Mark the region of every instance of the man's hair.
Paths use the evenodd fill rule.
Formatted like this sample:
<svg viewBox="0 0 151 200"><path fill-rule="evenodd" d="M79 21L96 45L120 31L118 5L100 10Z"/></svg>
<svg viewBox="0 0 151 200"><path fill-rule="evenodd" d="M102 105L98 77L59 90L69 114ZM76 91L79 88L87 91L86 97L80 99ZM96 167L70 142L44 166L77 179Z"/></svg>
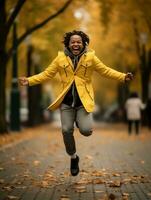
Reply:
<svg viewBox="0 0 151 200"><path fill-rule="evenodd" d="M82 31L73 30L72 32L68 32L64 34L64 37L63 42L66 48L67 47L68 49L69 45L70 37L74 35L78 35L81 36L84 47L89 44L89 36L85 33Z"/></svg>

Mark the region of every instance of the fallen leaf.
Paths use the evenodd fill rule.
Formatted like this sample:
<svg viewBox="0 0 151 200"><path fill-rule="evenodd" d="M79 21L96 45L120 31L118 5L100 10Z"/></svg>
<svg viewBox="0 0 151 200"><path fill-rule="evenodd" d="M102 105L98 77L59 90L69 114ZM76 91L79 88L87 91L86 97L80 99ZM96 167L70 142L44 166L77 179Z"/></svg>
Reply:
<svg viewBox="0 0 151 200"><path fill-rule="evenodd" d="M7 191L13 191L11 190L15 187L11 186L5 186L1 188Z"/></svg>
<svg viewBox="0 0 151 200"><path fill-rule="evenodd" d="M14 188L22 189L26 189L28 187L26 186L17 186Z"/></svg>
<svg viewBox="0 0 151 200"><path fill-rule="evenodd" d="M45 174L45 177L52 178L54 178L54 175L47 173L49 174Z"/></svg>
<svg viewBox="0 0 151 200"><path fill-rule="evenodd" d="M15 200L19 199L19 197L11 195L9 195L8 194L7 199L11 200Z"/></svg>
<svg viewBox="0 0 151 200"><path fill-rule="evenodd" d="M70 200L69 196L64 194L65 195L61 195L60 200Z"/></svg>
<svg viewBox="0 0 151 200"><path fill-rule="evenodd" d="M100 190L95 190L95 193L104 193L104 191Z"/></svg>
<svg viewBox="0 0 151 200"><path fill-rule="evenodd" d="M76 192L81 193L86 192L86 187L84 186L76 186L75 188Z"/></svg>
<svg viewBox="0 0 151 200"><path fill-rule="evenodd" d="M122 200L129 200L128 196L123 196Z"/></svg>
<svg viewBox="0 0 151 200"><path fill-rule="evenodd" d="M92 160L94 158L90 155L86 155L85 158L89 160Z"/></svg>
<svg viewBox="0 0 151 200"><path fill-rule="evenodd" d="M121 185L121 181L116 180L114 181L109 181L108 183L110 188L111 187L120 187Z"/></svg>
<svg viewBox="0 0 151 200"><path fill-rule="evenodd" d="M116 177L120 177L121 175L118 173L113 173L112 175Z"/></svg>
<svg viewBox="0 0 151 200"><path fill-rule="evenodd" d="M88 174L88 172L82 171L80 173L81 176L87 176Z"/></svg>
<svg viewBox="0 0 151 200"><path fill-rule="evenodd" d="M23 177L25 178L31 176L28 174L24 174Z"/></svg>
<svg viewBox="0 0 151 200"><path fill-rule="evenodd" d="M42 181L41 183L41 187L45 188L48 187L49 183L46 181Z"/></svg>
<svg viewBox="0 0 151 200"><path fill-rule="evenodd" d="M36 160L33 162L35 166L38 166L40 163L40 161Z"/></svg>
<svg viewBox="0 0 151 200"><path fill-rule="evenodd" d="M129 193L122 193L122 196L129 196Z"/></svg>
<svg viewBox="0 0 151 200"><path fill-rule="evenodd" d="M138 182L138 180L136 179L131 179L130 183L135 184L139 183Z"/></svg>
<svg viewBox="0 0 151 200"><path fill-rule="evenodd" d="M139 177L143 178L147 178L149 176L145 175L142 175Z"/></svg>
<svg viewBox="0 0 151 200"><path fill-rule="evenodd" d="M106 182L104 180L98 179L94 179L93 182L95 184L104 184Z"/></svg>
<svg viewBox="0 0 151 200"><path fill-rule="evenodd" d="M109 200L115 200L116 198L116 196L112 193L110 194L109 195Z"/></svg>
<svg viewBox="0 0 151 200"><path fill-rule="evenodd" d="M77 182L76 181L75 185L85 185L91 183L92 181L88 179L83 178L81 179Z"/></svg>
<svg viewBox="0 0 151 200"><path fill-rule="evenodd" d="M104 174L103 172L99 170L94 170L96 171L93 171L91 175L94 176L100 177L105 175Z"/></svg>
<svg viewBox="0 0 151 200"><path fill-rule="evenodd" d="M122 180L122 183L126 184L130 182L132 180L130 178L126 178Z"/></svg>
<svg viewBox="0 0 151 200"><path fill-rule="evenodd" d="M86 189L79 189L81 190L76 190L77 193L82 193L86 192Z"/></svg>
<svg viewBox="0 0 151 200"><path fill-rule="evenodd" d="M151 193L147 193L148 196L151 197Z"/></svg>
<svg viewBox="0 0 151 200"><path fill-rule="evenodd" d="M0 179L0 184L3 184L4 183L4 179Z"/></svg>

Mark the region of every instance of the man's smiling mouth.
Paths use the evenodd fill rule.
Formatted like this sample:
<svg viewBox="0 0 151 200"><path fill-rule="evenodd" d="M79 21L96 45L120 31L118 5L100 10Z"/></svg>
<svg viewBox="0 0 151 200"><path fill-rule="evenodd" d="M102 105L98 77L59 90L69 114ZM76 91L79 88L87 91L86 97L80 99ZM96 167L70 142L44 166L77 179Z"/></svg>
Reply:
<svg viewBox="0 0 151 200"><path fill-rule="evenodd" d="M74 50L80 50L80 48L71 48Z"/></svg>

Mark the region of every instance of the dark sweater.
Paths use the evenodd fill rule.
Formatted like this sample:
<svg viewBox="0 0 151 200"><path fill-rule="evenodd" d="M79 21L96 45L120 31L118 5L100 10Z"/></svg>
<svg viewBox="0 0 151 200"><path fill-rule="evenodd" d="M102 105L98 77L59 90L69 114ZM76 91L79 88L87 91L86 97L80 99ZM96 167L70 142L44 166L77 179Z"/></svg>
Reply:
<svg viewBox="0 0 151 200"><path fill-rule="evenodd" d="M63 102L61 103L63 103L70 106L74 107L78 107L82 105L82 103L79 97L76 87L75 82L71 85L71 86L69 90L65 96ZM67 49L64 50L65 54L71 58L74 68L75 71L76 68L80 58L86 51L86 49L84 49L80 55L76 56L71 53L72 52Z"/></svg>

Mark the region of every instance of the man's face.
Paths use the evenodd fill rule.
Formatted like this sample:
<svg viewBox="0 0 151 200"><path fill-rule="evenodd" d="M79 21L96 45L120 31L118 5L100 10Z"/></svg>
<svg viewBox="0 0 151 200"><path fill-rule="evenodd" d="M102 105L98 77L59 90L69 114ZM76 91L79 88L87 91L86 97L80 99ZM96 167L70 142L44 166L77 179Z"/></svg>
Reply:
<svg viewBox="0 0 151 200"><path fill-rule="evenodd" d="M84 46L83 47L83 42L81 36L77 35L74 35L70 37L69 46L70 51L75 55L79 55L81 52Z"/></svg>

